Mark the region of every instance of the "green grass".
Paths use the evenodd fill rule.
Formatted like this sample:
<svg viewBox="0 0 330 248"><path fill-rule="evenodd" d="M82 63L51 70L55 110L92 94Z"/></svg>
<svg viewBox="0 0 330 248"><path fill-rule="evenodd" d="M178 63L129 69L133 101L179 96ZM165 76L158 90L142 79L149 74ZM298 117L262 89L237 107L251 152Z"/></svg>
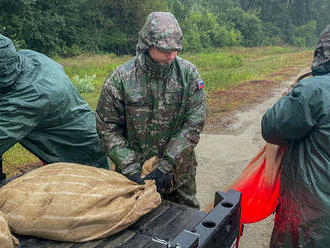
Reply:
<svg viewBox="0 0 330 248"><path fill-rule="evenodd" d="M243 48L227 48L211 50L207 52L193 53L183 53L180 56L192 62L197 68L206 85L205 90L209 92L220 89L228 89L246 81L263 79L282 80L281 72L277 76L273 75L275 72L284 71L289 68L301 69L309 66L312 58L312 50L303 49L294 47L265 47ZM80 94L90 104L91 108L95 110L98 100L105 78L118 66L132 57L128 56L119 57L112 54L106 55L86 55L88 54L72 58L54 58L57 62L63 65L67 74L72 79L76 76L82 77L96 75L93 81L94 91ZM23 164L38 160L36 158L19 145L16 145L4 154L4 159L12 164ZM5 172L11 175L15 172L4 162Z"/></svg>
<svg viewBox="0 0 330 248"><path fill-rule="evenodd" d="M66 72L71 79L77 75L81 77L96 75L95 79L93 80L94 90L93 92L83 93L81 94L85 100L89 103L91 107L95 110L102 87L104 83L105 78L114 70L120 65L131 58L130 56L124 56L120 57L113 54L103 55L86 55L88 54L76 57L63 59L58 57L56 60L57 62L64 66Z"/></svg>
<svg viewBox="0 0 330 248"><path fill-rule="evenodd" d="M236 48L224 48L211 50L207 52L193 53L184 53L179 55L195 64L206 85L206 91L209 92L219 89L223 90L237 85L244 81L251 80L258 80L267 76L267 75L287 67L298 66L308 66L312 57L312 51L305 49L293 47L259 47L247 48L240 47ZM96 74L96 79L92 82L95 88L93 92L85 93L81 94L85 100L89 103L93 110L96 108L97 103L105 78L118 66L131 58L130 56L119 57L112 54L107 55L83 55L73 58L62 59L62 58L55 59L65 67L67 73L72 80L77 74L79 77L90 76Z"/></svg>
<svg viewBox="0 0 330 248"><path fill-rule="evenodd" d="M256 47L252 48L233 48L219 49L205 53L192 54L188 53L182 55L182 57L189 60L196 65L200 74L203 79L206 86L206 91L209 92L220 89L224 90L237 85L248 80L259 80L266 77L270 74L288 67L300 67L302 68L308 66L312 57L312 51L310 50L293 47Z"/></svg>
<svg viewBox="0 0 330 248"><path fill-rule="evenodd" d="M298 51L305 51L309 49L298 48L296 47L284 47L270 46L268 47L256 47L246 48L242 47L230 48L220 48L216 50L218 51L222 51L227 54L238 54L242 56L244 58L250 58L263 57L269 55L287 54L294 53Z"/></svg>

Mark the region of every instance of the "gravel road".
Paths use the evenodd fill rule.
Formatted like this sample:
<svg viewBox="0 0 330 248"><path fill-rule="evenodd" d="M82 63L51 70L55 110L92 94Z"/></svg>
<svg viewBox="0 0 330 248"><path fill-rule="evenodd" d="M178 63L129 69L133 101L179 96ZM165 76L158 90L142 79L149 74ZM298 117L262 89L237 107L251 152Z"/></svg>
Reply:
<svg viewBox="0 0 330 248"><path fill-rule="evenodd" d="M246 111L233 113L232 118L234 118L230 125L223 129L218 131L219 134L202 134L200 141L196 149L197 158L199 165L197 169L197 198L199 199L202 209L213 200L214 192L224 189L244 168L263 146L264 142L261 136L261 129L260 124L262 116L268 108L270 108L282 94L285 91L290 87L292 80L280 83L277 89L273 89L272 96L262 103L251 107ZM273 225L274 215L272 215L262 221L257 223L245 225L244 231L239 248L263 248L268 247L269 242Z"/></svg>

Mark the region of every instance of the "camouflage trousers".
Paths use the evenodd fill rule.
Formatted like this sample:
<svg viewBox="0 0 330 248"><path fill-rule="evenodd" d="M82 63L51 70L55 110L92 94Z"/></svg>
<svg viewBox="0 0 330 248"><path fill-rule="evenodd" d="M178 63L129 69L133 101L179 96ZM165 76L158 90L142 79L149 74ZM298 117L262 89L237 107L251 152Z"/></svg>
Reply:
<svg viewBox="0 0 330 248"><path fill-rule="evenodd" d="M194 208L199 209L199 203L196 197L196 193L197 189L196 184L196 168L194 168L191 177L187 180L188 181L174 190L168 193L162 194L162 198L165 200L171 201L182 205L186 205L191 207Z"/></svg>

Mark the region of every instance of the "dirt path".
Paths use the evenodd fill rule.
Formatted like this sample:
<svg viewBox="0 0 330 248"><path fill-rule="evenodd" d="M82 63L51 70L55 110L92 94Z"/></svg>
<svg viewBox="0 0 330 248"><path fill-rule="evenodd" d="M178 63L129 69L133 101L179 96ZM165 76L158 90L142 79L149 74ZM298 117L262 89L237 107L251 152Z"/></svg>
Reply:
<svg viewBox="0 0 330 248"><path fill-rule="evenodd" d="M235 111L230 116L231 120L223 120L224 123L231 123L219 126L223 127L215 134L202 134L200 141L196 149L199 165L197 171L197 185L198 189L197 196L200 202L202 209L213 200L214 192L222 189L238 175L264 144L261 134L260 124L262 116L268 108L272 106L275 102L290 85L293 79L285 82L279 83L277 87L272 87L271 91L268 98L262 102L251 106L248 110ZM240 248L263 248L268 247L272 229L274 216L273 215L258 223L245 225L244 233L241 241Z"/></svg>

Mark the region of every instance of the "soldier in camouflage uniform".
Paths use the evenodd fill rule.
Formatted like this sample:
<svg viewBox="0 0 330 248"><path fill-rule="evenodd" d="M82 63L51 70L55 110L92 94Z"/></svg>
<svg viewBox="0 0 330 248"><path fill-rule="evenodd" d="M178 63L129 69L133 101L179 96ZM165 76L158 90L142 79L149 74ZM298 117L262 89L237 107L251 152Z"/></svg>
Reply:
<svg viewBox="0 0 330 248"><path fill-rule="evenodd" d="M176 56L178 52L182 50L182 32L176 19L171 13L161 12L154 12L148 16L145 23L138 35L137 54L134 58L120 66L106 79L97 107L97 129L102 141L102 146L106 153L116 165L116 170L135 182L143 184L144 180L140 177L141 167L145 161L154 156L160 157L156 168L144 179L154 179L158 190L164 199L198 208L199 206L196 196L196 186L195 177L197 164L194 149L198 142L200 134L205 124L206 112L204 85L194 65L187 61Z"/></svg>

